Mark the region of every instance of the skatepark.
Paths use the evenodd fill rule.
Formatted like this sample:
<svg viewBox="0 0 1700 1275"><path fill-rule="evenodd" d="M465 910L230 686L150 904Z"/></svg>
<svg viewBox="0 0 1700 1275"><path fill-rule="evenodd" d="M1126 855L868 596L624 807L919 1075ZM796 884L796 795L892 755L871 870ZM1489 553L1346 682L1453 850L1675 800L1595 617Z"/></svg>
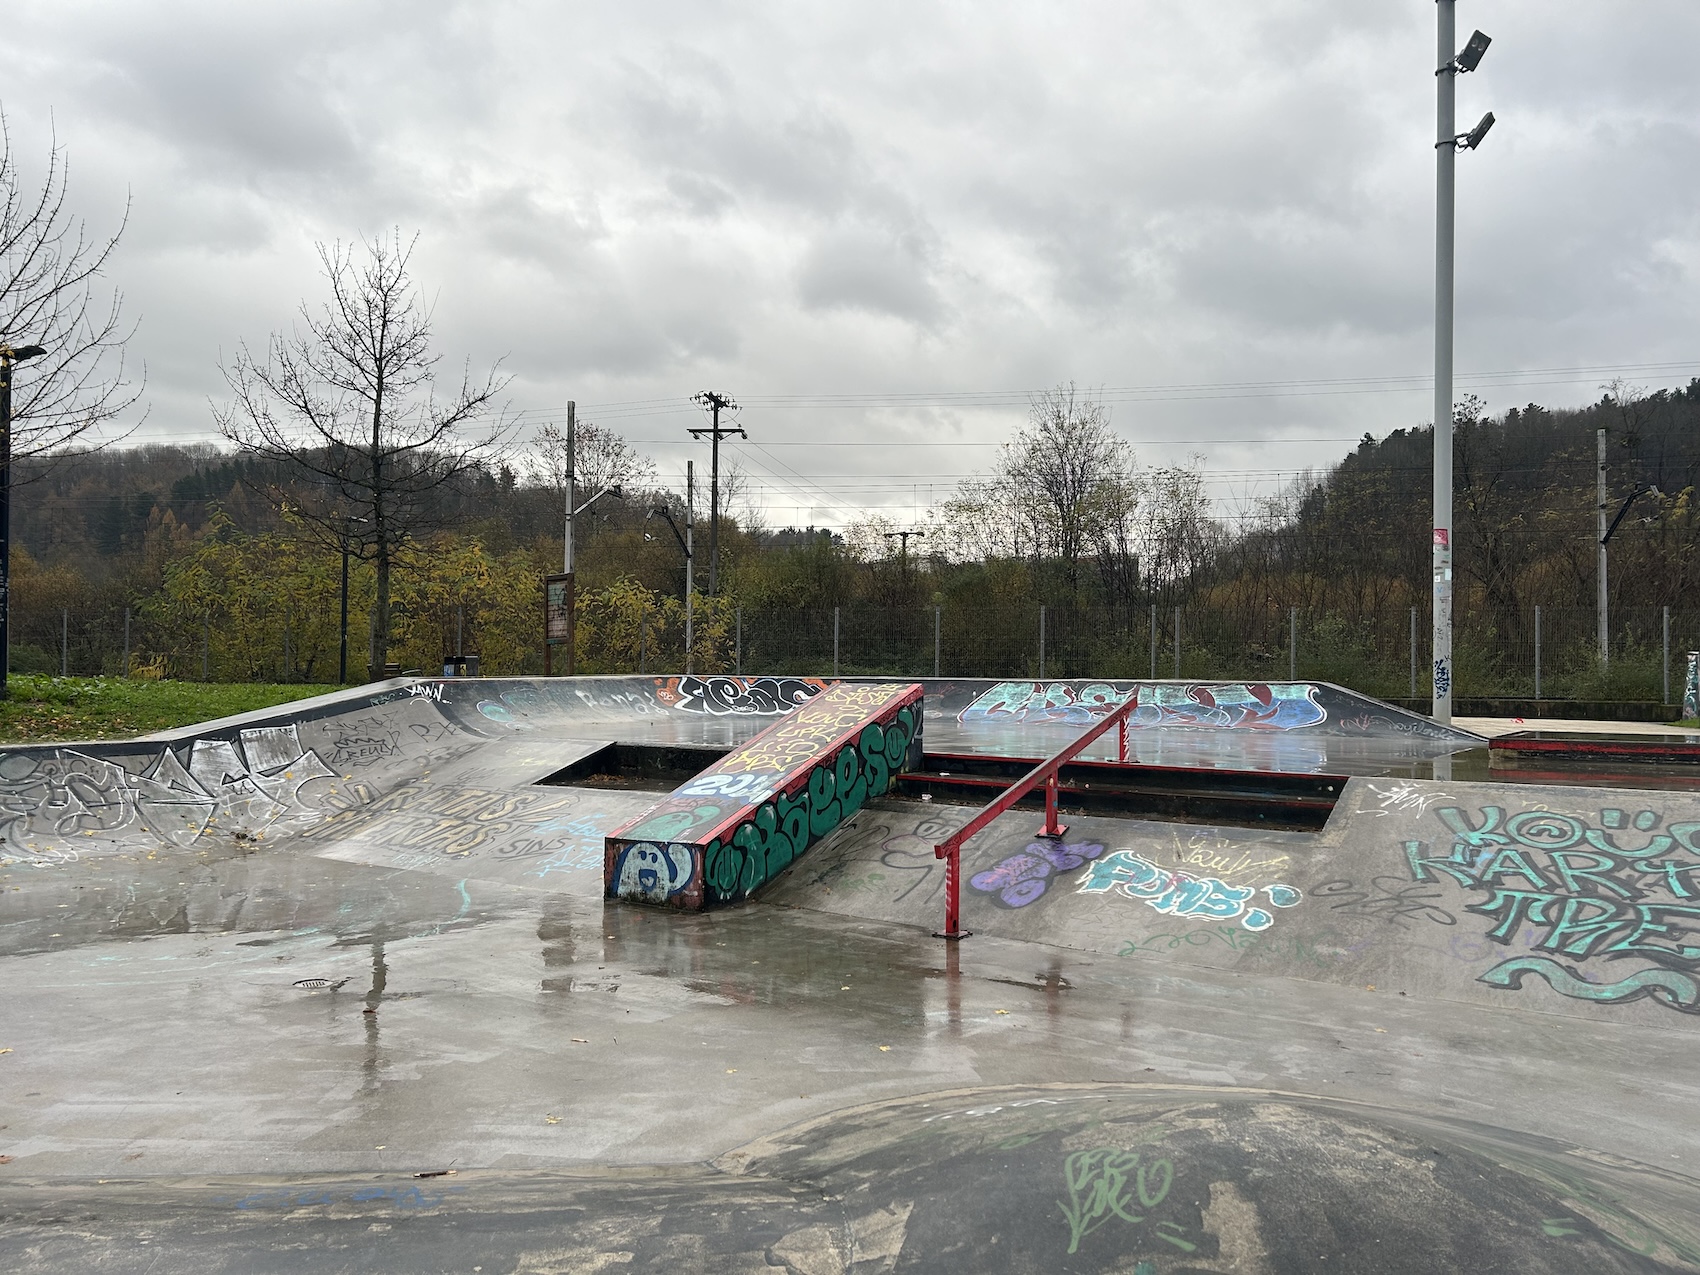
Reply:
<svg viewBox="0 0 1700 1275"><path fill-rule="evenodd" d="M891 681L709 676L397 680L140 741L7 748L0 756L0 972L0 1255L7 1269L50 1271L791 1271L1671 1271L1700 1269L1700 1085L1700 816L1693 737L1525 731L1490 740L1323 683ZM1048 837L1040 788L964 845L956 884L964 938L940 938L953 883L935 849L1032 768L1117 712L1124 721L1056 770L1059 835Z"/></svg>

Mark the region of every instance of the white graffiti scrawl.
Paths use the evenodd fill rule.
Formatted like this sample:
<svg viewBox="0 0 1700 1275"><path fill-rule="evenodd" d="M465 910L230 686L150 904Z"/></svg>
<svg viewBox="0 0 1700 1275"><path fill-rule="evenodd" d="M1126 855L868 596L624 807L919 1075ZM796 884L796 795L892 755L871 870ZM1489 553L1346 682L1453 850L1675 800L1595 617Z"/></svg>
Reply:
<svg viewBox="0 0 1700 1275"><path fill-rule="evenodd" d="M304 784L337 777L315 753L302 747L295 726L244 729L235 740L197 740L181 754L166 747L137 773L115 762L72 749L56 749L44 754L12 754L0 760L0 864L59 862L85 840L135 828L162 843L186 847L216 827L252 835L285 818L298 815L308 822L321 816L301 797Z"/></svg>
<svg viewBox="0 0 1700 1275"><path fill-rule="evenodd" d="M1253 903L1265 902L1276 909L1290 907L1301 901L1301 891L1281 883L1263 887L1231 885L1217 878L1166 869L1135 853L1123 849L1091 864L1077 892L1100 894L1115 892L1143 902L1164 914L1214 921L1238 920L1245 930L1260 931L1271 927L1274 913Z"/></svg>

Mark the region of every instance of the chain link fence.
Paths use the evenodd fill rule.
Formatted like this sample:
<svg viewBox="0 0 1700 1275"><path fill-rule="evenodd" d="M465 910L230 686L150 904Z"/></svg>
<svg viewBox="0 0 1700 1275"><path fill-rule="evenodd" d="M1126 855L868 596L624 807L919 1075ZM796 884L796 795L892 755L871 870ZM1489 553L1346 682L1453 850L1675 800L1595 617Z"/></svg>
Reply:
<svg viewBox="0 0 1700 1275"><path fill-rule="evenodd" d="M1351 613L1286 606L1274 599L1254 609L1199 606L1074 609L1024 603L966 608L746 608L705 602L697 613L688 664L698 672L1038 678L1312 679L1335 682L1383 698L1426 699L1429 690L1430 630L1428 610L1391 605ZM187 680L335 682L338 676L337 597L317 606L257 617L235 632L209 619L167 631L136 607L61 608L49 612L15 608L11 623L13 672L161 676ZM1609 659L1601 661L1596 615L1589 607L1529 607L1511 625L1462 609L1455 619L1456 697L1633 701L1666 704L1679 702L1686 651L1700 648L1700 609L1673 606L1622 608L1611 615ZM585 673L678 672L688 663L680 614L645 614L616 636L581 617L578 668ZM477 652L482 646L477 615L450 604L411 618L421 672L437 672L435 650ZM543 666L540 606L535 632L503 659L484 659L483 672L498 675L541 674ZM348 667L351 680L363 677L366 652L365 616L350 617Z"/></svg>

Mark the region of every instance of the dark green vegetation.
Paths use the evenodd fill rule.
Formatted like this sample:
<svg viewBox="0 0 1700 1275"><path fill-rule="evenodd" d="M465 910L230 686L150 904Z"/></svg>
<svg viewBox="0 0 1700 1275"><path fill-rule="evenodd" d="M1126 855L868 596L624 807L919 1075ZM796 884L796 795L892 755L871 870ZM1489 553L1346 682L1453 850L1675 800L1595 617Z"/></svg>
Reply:
<svg viewBox="0 0 1700 1275"><path fill-rule="evenodd" d="M925 537L898 556L878 516L841 533L763 528L735 492L722 531L721 598L697 598L695 668L825 672L837 656L841 672L931 673L936 629L943 673L994 676L1038 673L1040 608L1044 606L1048 675L1285 677L1296 630L1296 672L1394 696L1410 689L1412 610L1416 609L1418 689L1427 684L1431 431L1420 427L1365 441L1330 472L1306 475L1278 496L1225 512L1207 504L1199 470L1139 468L1096 406L1060 392L1040 399L1005 463L928 514ZM1542 697L1659 700L1662 696L1663 607L1671 608L1672 692L1681 683L1681 652L1700 643L1700 609L1690 605L1700 549L1700 380L1683 390L1642 395L1619 385L1586 409L1517 408L1495 416L1469 400L1457 417L1458 692L1460 696L1534 695L1534 608L1542 608ZM26 462L13 513L22 555L14 587L14 668L56 672L67 629L71 672L118 672L130 607L132 665L178 679L335 681L339 550L278 509L293 481L286 467L238 459L210 447L117 450L44 469ZM441 494L447 530L410 542L396 568L394 656L407 668L430 669L461 635L491 673L541 672L540 576L559 567L562 493L542 465L528 478L520 458L468 473ZM580 671L675 670L683 663L683 557L651 506L682 503L645 476L647 466L603 431L609 474L625 473L627 500L604 500L579 522ZM1611 664L1602 668L1594 635L1595 429L1608 428L1610 512L1639 491L1611 544ZM349 676L362 678L372 570L357 560L352 575ZM706 582L706 501L699 490L698 583Z"/></svg>
<svg viewBox="0 0 1700 1275"><path fill-rule="evenodd" d="M122 738L151 733L281 704L324 692L323 685L202 684L132 679L13 675L8 684L8 699L0 704L0 743Z"/></svg>

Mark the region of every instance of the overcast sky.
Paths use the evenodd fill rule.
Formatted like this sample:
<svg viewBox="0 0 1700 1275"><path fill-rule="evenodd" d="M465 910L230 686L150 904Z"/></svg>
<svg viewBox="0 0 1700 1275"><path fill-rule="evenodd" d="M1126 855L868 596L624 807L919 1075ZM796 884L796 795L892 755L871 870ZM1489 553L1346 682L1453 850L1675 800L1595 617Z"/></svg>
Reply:
<svg viewBox="0 0 1700 1275"><path fill-rule="evenodd" d="M672 477L689 454L690 393L711 387L739 398L752 445L737 448L774 523L843 524L871 505L902 519L979 467L1022 418L1026 392L1065 380L1101 388L1143 463L1169 465L1201 452L1223 501L1340 457L1358 436L1428 422L1432 344L1435 4L1426 0L1126 0L1115 3L532 3L168 3L12 0L0 53L0 94L21 160L38 168L54 128L71 161L72 202L98 228L114 227L128 190L132 219L110 274L140 325L132 348L148 364L149 437L209 440L221 358L287 324L299 299L321 297L314 241L417 230L416 277L436 306L438 346L449 364L502 362L527 429L577 399L581 416L618 427ZM1491 406L1582 403L1615 374L1652 389L1700 376L1700 5L1693 0L1464 0L1459 41L1478 25L1495 40L1479 71L1458 81L1460 128L1492 108L1499 122L1481 150L1458 158L1458 370Z"/></svg>

